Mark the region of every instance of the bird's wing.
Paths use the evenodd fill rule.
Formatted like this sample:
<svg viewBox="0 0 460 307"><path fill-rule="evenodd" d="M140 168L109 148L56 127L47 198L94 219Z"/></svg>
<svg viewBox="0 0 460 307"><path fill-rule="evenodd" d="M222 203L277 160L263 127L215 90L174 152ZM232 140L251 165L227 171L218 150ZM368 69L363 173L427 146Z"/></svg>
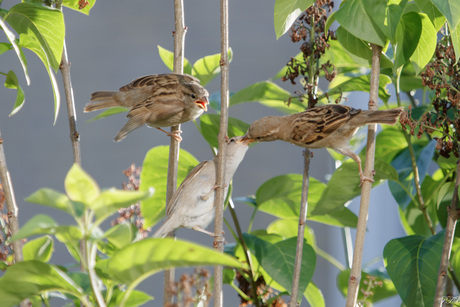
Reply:
<svg viewBox="0 0 460 307"><path fill-rule="evenodd" d="M137 78L128 84L120 88L119 91L122 92L129 91L136 88L140 88L148 86L156 87L160 88L161 87L165 87L174 86L182 82L193 82L200 83L199 79L189 75L185 74L174 74L163 74L149 75Z"/></svg>
<svg viewBox="0 0 460 307"><path fill-rule="evenodd" d="M166 214L168 217L175 207L176 208L179 202L187 194L187 189L189 189L193 186L191 184L199 174L202 169L211 163L213 163L213 159L208 161L204 161L199 164L194 168L190 172L183 181L172 197L166 209ZM189 196L191 197L199 192L197 191L192 191Z"/></svg>
<svg viewBox="0 0 460 307"><path fill-rule="evenodd" d="M180 100L174 98L174 95L165 95L161 97L152 95L146 99L139 103L134 106L127 115L128 119L133 117L149 115L149 122L154 122L158 119L165 119L185 109L186 106L185 103ZM156 118L151 118L153 116Z"/></svg>
<svg viewBox="0 0 460 307"><path fill-rule="evenodd" d="M326 137L338 129L342 127L354 116L358 114L361 110L342 105L325 105L309 109L299 114L293 123L294 129L293 139L308 145L320 140Z"/></svg>

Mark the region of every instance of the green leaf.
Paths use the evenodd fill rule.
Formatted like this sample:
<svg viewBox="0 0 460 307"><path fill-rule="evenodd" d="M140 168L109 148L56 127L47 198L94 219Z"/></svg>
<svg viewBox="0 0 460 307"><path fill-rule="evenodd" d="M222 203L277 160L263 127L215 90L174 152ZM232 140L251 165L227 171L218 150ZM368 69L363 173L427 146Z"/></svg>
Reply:
<svg viewBox="0 0 460 307"><path fill-rule="evenodd" d="M199 59L193 64L192 71L192 75L196 77L200 80L200 83L203 87L207 84L218 75L220 74L221 69L220 61L221 63L221 54L219 53L217 54L209 55ZM231 48L229 48L228 53L228 60L229 64L232 61L233 53Z"/></svg>
<svg viewBox="0 0 460 307"><path fill-rule="evenodd" d="M157 45L158 50L160 57L161 58L163 62L171 72L173 71L174 57L174 53L164 48L159 45ZM192 72L192 67L189 61L185 58L184 59L184 69L183 69L185 74L191 74Z"/></svg>
<svg viewBox="0 0 460 307"><path fill-rule="evenodd" d="M371 67L372 63L372 50L369 45L363 40L358 38L347 31L341 26L336 30L336 33L339 44L334 41L330 41L331 48L329 50L333 49L337 49L336 45L340 45L339 53L341 48L343 53L348 54L350 59L355 63L355 65L339 66L340 67L347 67L360 68L363 66ZM381 55L381 68L385 68L392 67L393 65L392 61L383 53ZM334 65L337 64L333 61ZM327 55L329 52L325 54Z"/></svg>
<svg viewBox="0 0 460 307"><path fill-rule="evenodd" d="M394 41L397 27L400 20L402 14L407 3L407 0L364 0L363 3L367 12L372 18L378 28L392 41Z"/></svg>
<svg viewBox="0 0 460 307"><path fill-rule="evenodd" d="M325 307L325 300L322 291L312 282L310 282L307 287L304 293L304 296L309 304L313 307Z"/></svg>
<svg viewBox="0 0 460 307"><path fill-rule="evenodd" d="M131 223L125 222L124 222L110 228L109 230L105 232L104 237L117 248L120 249L128 245L133 241L134 237L134 235Z"/></svg>
<svg viewBox="0 0 460 307"><path fill-rule="evenodd" d="M421 38L422 30L422 21L420 15L415 12L410 12L403 15L397 29L396 38L396 43L397 47L396 49L394 69L395 70L403 65L411 58L419 43Z"/></svg>
<svg viewBox="0 0 460 307"><path fill-rule="evenodd" d="M460 21L460 3L456 0L431 0L431 1L436 7L446 18L448 22L451 29L453 29L457 27Z"/></svg>
<svg viewBox="0 0 460 307"><path fill-rule="evenodd" d="M35 192L24 200L28 201L26 202L34 203L46 206L67 212L75 217L81 217L84 210L84 208L81 203L73 202L69 199L66 195L54 190L48 188L44 188Z"/></svg>
<svg viewBox="0 0 460 307"><path fill-rule="evenodd" d="M141 306L146 303L154 299L153 298L153 297L141 291L135 290L130 294L130 295L124 305L126 307L134 307ZM116 307L120 306L126 292L121 291L119 287L116 287L113 292L111 301L108 305L108 307Z"/></svg>
<svg viewBox="0 0 460 307"><path fill-rule="evenodd" d="M128 111L128 109L124 107L114 107L107 109L102 112L93 118L90 119L86 122L92 122L99 119L114 115Z"/></svg>
<svg viewBox="0 0 460 307"><path fill-rule="evenodd" d="M44 65L49 76L51 85L53 90L54 104L54 110L55 114L54 119L54 123L56 123L57 117L59 113L60 105L60 94L59 89L56 78L52 70L51 65L49 58L39 42L29 35L21 34L19 42L19 46L22 47L27 48L34 52L41 60Z"/></svg>
<svg viewBox="0 0 460 307"><path fill-rule="evenodd" d="M375 157L380 160L387 163L391 163L395 156L399 154L403 149L407 148L407 142L405 138L403 133L397 128L390 126L384 126L383 130L378 134L376 138L376 142Z"/></svg>
<svg viewBox="0 0 460 307"><path fill-rule="evenodd" d="M270 223L266 230L268 234L275 234L280 236L285 239L299 236L298 235L298 230L299 224L298 220L290 219L278 219L271 223ZM314 231L306 223L305 226L304 237L307 243L314 247L316 246L316 240L314 235Z"/></svg>
<svg viewBox="0 0 460 307"><path fill-rule="evenodd" d="M148 191L152 186L155 190L155 194L152 197L142 201L141 204L141 211L144 218L144 227L146 228L152 226L164 216L164 212L166 196L166 187L169 150L169 146L158 146L149 150L146 155L143 164L140 179L141 177L140 191ZM180 150L177 180L178 186L190 171L199 163L198 160L185 150L181 149Z"/></svg>
<svg viewBox="0 0 460 307"><path fill-rule="evenodd" d="M25 243L22 250L24 259L24 261L33 260L37 260L43 262L48 262L51 258L54 246L54 240L49 236L44 236L31 240Z"/></svg>
<svg viewBox="0 0 460 307"><path fill-rule="evenodd" d="M436 286L442 251L445 232L443 231L428 238L416 235L391 240L386 245L383 252L385 262L388 273L392 280L400 296L407 307L416 306L429 306L433 305L436 290Z"/></svg>
<svg viewBox="0 0 460 307"><path fill-rule="evenodd" d="M79 202L85 205L85 207L91 207L93 203L100 194L100 190L97 184L92 177L89 176L78 164L74 164L69 171L66 177L64 182L66 191L70 199L76 202Z"/></svg>
<svg viewBox="0 0 460 307"><path fill-rule="evenodd" d="M435 51L437 43L437 32L426 14L419 14L421 21L421 33L420 38L415 50L410 58L415 68L416 74L419 74L425 67L431 59Z"/></svg>
<svg viewBox="0 0 460 307"><path fill-rule="evenodd" d="M63 0L62 3L62 5L79 12L89 15L89 11L92 9L95 4L96 0L91 0L87 1L85 6L83 7L85 8L80 8L80 4L81 0Z"/></svg>
<svg viewBox="0 0 460 307"><path fill-rule="evenodd" d="M397 292L393 283L387 276L385 276L380 272L371 272L369 273L361 271L361 278L359 288L364 291L369 288L369 282L371 279L373 283L382 283L382 286L376 285L369 290L373 292L373 295L365 297L360 290L358 296L358 301L363 302L375 303L382 300L397 294ZM350 273L350 268L340 272L337 276L337 286L342 294L346 297L347 296Z"/></svg>
<svg viewBox="0 0 460 307"><path fill-rule="evenodd" d="M342 3L341 7L336 11L334 15L339 24L352 34L358 38L383 47L385 44L386 37L373 21L373 17L367 13L364 0L351 0Z"/></svg>
<svg viewBox="0 0 460 307"><path fill-rule="evenodd" d="M6 43L2 43L2 51L0 54L6 51L7 51L5 47L7 46L9 51L9 49L13 48L21 64L26 79L27 85L30 85L30 78L28 74L27 64L26 59L22 51L19 47L16 41L16 37L12 30L9 27L4 21L1 15L0 18L0 25L11 44L12 45L10 45Z"/></svg>
<svg viewBox="0 0 460 307"><path fill-rule="evenodd" d="M274 8L274 26L276 35L276 39L278 39L290 29L292 25L299 16L308 8L314 3L314 0L276 0Z"/></svg>
<svg viewBox="0 0 460 307"><path fill-rule="evenodd" d="M215 148L218 148L218 136L220 125L220 115L214 114L205 114L200 117L200 130L203 136L210 145ZM228 137L239 136L244 135L247 131L250 125L238 119L229 116L228 121Z"/></svg>
<svg viewBox="0 0 460 307"><path fill-rule="evenodd" d="M368 93L370 89L370 75L363 75L356 77L351 77L343 75L338 75L330 84L330 90L328 91L329 95L344 92L350 92L359 91ZM379 89L378 93L379 97L383 102L387 103L390 97L391 96L386 87L387 85L391 83L391 79L387 76L381 74L379 78Z"/></svg>
<svg viewBox="0 0 460 307"><path fill-rule="evenodd" d="M415 0L415 2L420 10L424 13L427 14L431 21L436 31L439 31L441 27L445 24L446 18L442 14L431 1L421 0Z"/></svg>
<svg viewBox="0 0 460 307"><path fill-rule="evenodd" d="M150 197L154 194L154 190L155 189L151 188L147 191L129 191L113 189L106 190L101 193L92 203L90 207L94 212L97 219L95 224L99 224L106 218L119 210L117 209L128 207L133 204L137 203L138 201L146 199Z"/></svg>
<svg viewBox="0 0 460 307"><path fill-rule="evenodd" d="M19 85L18 80L16 75L13 71L9 71L7 75L6 74L6 79L4 84L5 88L16 89L17 93L15 103L13 107L13 109L9 116L11 116L17 113L22 107L24 103L25 99L24 91L23 90L21 86Z"/></svg>
<svg viewBox="0 0 460 307"><path fill-rule="evenodd" d="M9 10L4 19L13 27L18 34L30 36L30 38L38 42L48 58L52 68L57 72L60 64L63 48L65 32L65 27L63 15L60 10L25 2L23 2L14 6Z"/></svg>
<svg viewBox="0 0 460 307"><path fill-rule="evenodd" d="M274 244L271 243L249 234L244 234L244 239L249 249L266 272L280 285L289 292L292 290L292 281L296 251L297 238L296 237L280 241ZM299 292L304 293L313 275L316 264L316 254L311 246L304 242L302 255L300 281L299 282Z"/></svg>
<svg viewBox="0 0 460 307"><path fill-rule="evenodd" d="M38 261L37 260L17 262L8 269L0 280L0 296L2 299L2 306L7 307L17 305L24 299L48 291L57 291L75 296L86 304L90 303L84 298L82 289L67 275L61 270L58 267Z"/></svg>
<svg viewBox="0 0 460 307"><path fill-rule="evenodd" d="M455 29L451 30L451 34L452 44L453 45L456 56L456 58L457 62L460 57L460 26L458 25Z"/></svg>
<svg viewBox="0 0 460 307"><path fill-rule="evenodd" d="M323 191L320 199L317 204L315 210L311 213L320 215L335 211L342 208L344 204L361 194L360 180L357 163L351 160L350 161L344 162L333 174L326 187ZM387 179L393 180L397 179L397 174L394 168L382 161L376 159L374 165L374 169L376 173L374 177L374 187L380 184Z"/></svg>
<svg viewBox="0 0 460 307"><path fill-rule="evenodd" d="M209 266L220 265L240 268L243 266L234 258L211 249L192 243L165 237L164 239L146 239L129 245L113 255L107 262L107 269L113 279L129 285L124 300L130 296L130 293L137 285L150 276L160 271L173 267L202 266Z"/></svg>
<svg viewBox="0 0 460 307"><path fill-rule="evenodd" d="M289 113L291 114L300 112L306 110L300 102L293 98L289 107L285 102L290 98L290 93L272 82L268 81L263 81L251 85L237 92L230 97L230 106L245 102L253 102L257 101L266 106L274 108L284 113Z"/></svg>
<svg viewBox="0 0 460 307"><path fill-rule="evenodd" d="M38 214L32 218L21 227L19 231L10 238L10 241L14 241L34 235L39 234L49 234L53 231L50 231L54 229L59 225L54 221L54 219L47 215L42 214Z"/></svg>

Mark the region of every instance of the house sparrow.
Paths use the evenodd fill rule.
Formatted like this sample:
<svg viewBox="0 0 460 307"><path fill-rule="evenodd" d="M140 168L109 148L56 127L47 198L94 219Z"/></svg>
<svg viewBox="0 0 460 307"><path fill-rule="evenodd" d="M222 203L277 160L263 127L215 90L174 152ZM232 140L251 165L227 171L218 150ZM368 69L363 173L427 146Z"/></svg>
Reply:
<svg viewBox="0 0 460 307"><path fill-rule="evenodd" d="M167 132L160 127L169 127L190 121L199 117L207 108L209 94L207 90L200 85L200 81L196 78L189 75L175 74L168 74L148 75L134 80L130 83L120 88L118 92L114 91L105 91L95 92L91 94L90 102L85 105L84 112L90 112L101 109L119 106L125 107L130 109L127 115L129 119L122 129L119 131L114 140L118 142L125 138L127 134L145 124L151 127L154 127L164 132L169 136L173 136L176 140L181 141L180 130L174 133Z"/></svg>
<svg viewBox="0 0 460 307"><path fill-rule="evenodd" d="M205 161L196 166L187 176L172 197L166 211L166 217L163 223L160 227L153 235L154 238L161 238L180 227L190 228L214 236L214 234L205 230L205 229L213 219L215 214L214 202L216 186L216 174L217 156L213 160ZM248 143L240 140L243 137L234 137L227 141L225 169L225 188L224 193L226 194L228 190L228 186L238 166L243 159L248 149Z"/></svg>
<svg viewBox="0 0 460 307"><path fill-rule="evenodd" d="M250 142L261 142L278 140L282 140L298 146L314 149L315 148L330 148L340 153L349 157L358 163L359 172L361 184L366 180L373 182L371 178L365 177L362 170L360 157L352 151L349 141L356 132L359 127L367 124L378 123L394 125L403 109L399 108L388 110L370 111L358 109L342 105L325 105L311 108L299 113L285 116L268 116L257 120L251 124L248 131L242 140L247 140Z"/></svg>

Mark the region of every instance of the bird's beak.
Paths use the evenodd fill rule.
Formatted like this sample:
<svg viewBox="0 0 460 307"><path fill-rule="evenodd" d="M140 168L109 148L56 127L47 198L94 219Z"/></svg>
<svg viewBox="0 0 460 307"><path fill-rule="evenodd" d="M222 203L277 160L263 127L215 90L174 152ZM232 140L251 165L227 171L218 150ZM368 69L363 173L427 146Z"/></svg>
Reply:
<svg viewBox="0 0 460 307"><path fill-rule="evenodd" d="M255 140L248 137L247 133L246 135L241 138L241 139L236 142L238 143L242 143L248 145L254 142L255 142Z"/></svg>
<svg viewBox="0 0 460 307"><path fill-rule="evenodd" d="M199 107L203 109L205 111L207 111L207 106L209 103L208 97L204 96L202 97L196 101L195 102L198 106Z"/></svg>

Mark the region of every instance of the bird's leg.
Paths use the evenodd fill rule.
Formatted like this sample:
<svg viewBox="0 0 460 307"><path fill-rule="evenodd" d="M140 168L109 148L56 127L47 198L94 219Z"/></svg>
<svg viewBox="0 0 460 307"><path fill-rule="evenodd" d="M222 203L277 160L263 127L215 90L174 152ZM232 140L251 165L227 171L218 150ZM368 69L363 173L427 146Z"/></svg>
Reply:
<svg viewBox="0 0 460 307"><path fill-rule="evenodd" d="M182 141L182 137L179 135L183 132L181 130L177 130L173 132L168 132L159 127L157 127L155 128L163 132L167 135L174 138L175 139L180 143Z"/></svg>
<svg viewBox="0 0 460 307"><path fill-rule="evenodd" d="M217 185L214 185L212 189L209 192L202 195L200 195L200 199L204 201L208 200L209 198L212 194L217 188L221 188L222 187L222 188L226 187L226 185L222 186L216 184Z"/></svg>
<svg viewBox="0 0 460 307"><path fill-rule="evenodd" d="M201 232L210 235L208 236L216 237L216 235L212 232L210 232L204 229L199 226L196 226L192 227L193 230ZM222 234L224 234L224 231L222 231Z"/></svg>
<svg viewBox="0 0 460 307"><path fill-rule="evenodd" d="M371 178L365 176L362 169L362 163L360 157L356 154L350 149L348 148L344 148L346 149L342 149L338 150L338 149L335 150L349 157L355 161L358 165L360 180L360 186L362 186L364 182L364 181L368 181L372 183L376 182ZM375 173L373 170L372 175L376 174Z"/></svg>

